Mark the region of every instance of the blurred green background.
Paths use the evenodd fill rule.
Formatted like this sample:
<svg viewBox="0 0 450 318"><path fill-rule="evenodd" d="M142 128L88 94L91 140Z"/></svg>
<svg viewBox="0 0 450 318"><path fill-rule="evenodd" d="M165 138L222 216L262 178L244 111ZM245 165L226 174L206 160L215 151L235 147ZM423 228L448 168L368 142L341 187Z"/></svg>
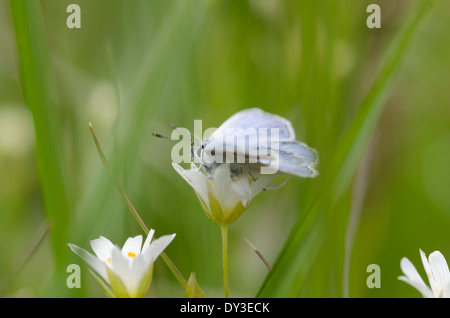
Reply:
<svg viewBox="0 0 450 318"><path fill-rule="evenodd" d="M258 107L291 119L298 138L320 152L319 176L315 179L291 178L283 189L261 193L239 220L229 227L229 266L230 293L231 297L420 297L420 293L400 280L400 259L406 255L425 278L418 248L428 254L439 249L450 261L450 92L448 85L450 46L448 40L450 1L356 1L350 0L290 1L260 0L239 1L41 0L0 0L0 297L104 297L103 291L87 271L87 267L66 245L69 241L91 251L88 241L102 235L121 246L127 237L143 234L100 161L87 123L92 123L114 174L149 228L156 228L156 236L177 232L177 237L165 251L187 279L192 271L208 297L223 297L220 228L206 217L193 191L172 168L170 154L173 142L152 137L151 133L171 134L170 123L193 130L194 119L203 119L203 128L216 127L234 113L247 107ZM184 292L163 262L158 258L149 297L184 297ZM82 289L66 288L66 266L72 263L81 264ZM381 29L368 29L366 7L373 2L381 6ZM73 2L81 7L81 29L68 29L66 7ZM368 264L379 264L381 271L381 288L369 289L366 284ZM248 238L274 266L271 274L243 239Z"/></svg>

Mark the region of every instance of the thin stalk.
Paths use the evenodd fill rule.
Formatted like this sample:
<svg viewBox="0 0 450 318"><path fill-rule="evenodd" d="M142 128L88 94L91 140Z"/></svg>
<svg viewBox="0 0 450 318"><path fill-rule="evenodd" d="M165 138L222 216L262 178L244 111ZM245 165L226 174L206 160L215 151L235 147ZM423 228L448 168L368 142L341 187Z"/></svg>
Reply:
<svg viewBox="0 0 450 318"><path fill-rule="evenodd" d="M224 288L225 298L229 298L228 276L228 258L227 235L228 225L221 225L222 246L223 262L223 274Z"/></svg>
<svg viewBox="0 0 450 318"><path fill-rule="evenodd" d="M33 239L31 244L21 257L13 268L11 272L7 275L3 284L0 289L1 294L8 289L17 275L22 269L30 260L36 252L40 247L50 231L50 225L46 220L39 230L37 235Z"/></svg>
<svg viewBox="0 0 450 318"><path fill-rule="evenodd" d="M148 234L149 230L142 219L137 211L123 190L120 184L114 176L111 170L97 138L95 132L91 123L89 123L90 130L94 140L98 152L102 162L106 170L110 176L113 180L115 184L133 215L145 233ZM164 251L160 255L163 260L183 288L186 290L187 282L178 269Z"/></svg>
<svg viewBox="0 0 450 318"><path fill-rule="evenodd" d="M264 264L269 270L269 272L272 268L268 261L265 258L261 253L249 240L245 238L245 240L254 251Z"/></svg>

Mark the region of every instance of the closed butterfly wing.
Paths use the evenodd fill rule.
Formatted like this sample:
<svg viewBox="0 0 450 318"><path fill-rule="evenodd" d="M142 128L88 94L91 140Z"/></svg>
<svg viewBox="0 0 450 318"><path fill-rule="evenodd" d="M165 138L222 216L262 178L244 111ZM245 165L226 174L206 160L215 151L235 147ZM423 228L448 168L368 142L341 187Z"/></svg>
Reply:
<svg viewBox="0 0 450 318"><path fill-rule="evenodd" d="M212 140L218 135L225 134L227 129L236 130L234 131L243 130L254 129L257 131L261 128L269 130L273 128L278 128L279 136L280 141L291 141L295 140L295 133L290 121L282 117L265 112L258 108L249 108L236 113L227 120L211 135L209 139Z"/></svg>
<svg viewBox="0 0 450 318"><path fill-rule="evenodd" d="M265 112L258 108L249 108L241 111L233 115L220 126L210 137L205 145L205 154L215 153L219 158L228 158L227 162L234 159L234 162L242 163L247 162L257 163L261 153L260 148L269 146L271 140L284 141L295 141L295 133L291 123L285 118Z"/></svg>

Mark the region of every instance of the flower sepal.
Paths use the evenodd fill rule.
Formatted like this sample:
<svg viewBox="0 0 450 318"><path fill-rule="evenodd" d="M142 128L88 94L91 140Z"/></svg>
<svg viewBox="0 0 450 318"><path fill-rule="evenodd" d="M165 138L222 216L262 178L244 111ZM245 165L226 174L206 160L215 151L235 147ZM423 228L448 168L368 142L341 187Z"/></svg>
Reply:
<svg viewBox="0 0 450 318"><path fill-rule="evenodd" d="M209 218L216 223L223 225L228 225L236 221L243 213L246 209L240 200L229 210L224 212L223 208L217 198L214 196L212 191L209 191L208 194L210 208L208 210L202 203L202 207Z"/></svg>
<svg viewBox="0 0 450 318"><path fill-rule="evenodd" d="M195 277L195 273L191 273L191 274L188 280L185 291L185 298L205 298L206 296L204 292L200 286L199 285Z"/></svg>
<svg viewBox="0 0 450 318"><path fill-rule="evenodd" d="M105 266L107 271L107 273L110 283L111 290L115 298L134 298L135 296L129 294L125 285L121 279L117 274L115 274L113 270L107 266Z"/></svg>
<svg viewBox="0 0 450 318"><path fill-rule="evenodd" d="M113 270L106 266L107 270L108 277L110 281L110 290L104 288L107 295L110 291L112 293L111 297L118 298L144 298L151 284L153 273L153 269L154 267L152 263L148 269L146 273L142 278L139 285L138 289L129 291L127 289L121 278L116 274L115 274Z"/></svg>
<svg viewBox="0 0 450 318"><path fill-rule="evenodd" d="M148 269L146 273L143 277L138 288L136 297L138 298L142 298L145 297L146 294L150 287L153 275L153 269L154 267L153 262Z"/></svg>
<svg viewBox="0 0 450 318"><path fill-rule="evenodd" d="M97 282L100 284L104 291L106 295L110 298L117 298L117 297L112 290L108 283L99 275L93 270L90 268L88 268L88 270Z"/></svg>

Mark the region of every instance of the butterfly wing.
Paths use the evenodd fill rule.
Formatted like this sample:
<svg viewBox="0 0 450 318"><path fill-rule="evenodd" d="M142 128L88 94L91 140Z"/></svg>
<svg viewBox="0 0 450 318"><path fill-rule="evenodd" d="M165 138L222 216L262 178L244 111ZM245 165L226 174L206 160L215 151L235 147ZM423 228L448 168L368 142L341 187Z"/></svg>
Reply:
<svg viewBox="0 0 450 318"><path fill-rule="evenodd" d="M296 141L284 142L277 144L273 144L270 150L270 158L264 154L258 157L256 163L233 164L233 169L237 175L249 172L252 176L257 177L266 174L273 174L275 173L296 176L306 178L314 178L319 174L316 168L319 160L317 151L303 143Z"/></svg>
<svg viewBox="0 0 450 318"><path fill-rule="evenodd" d="M258 108L249 108L236 113L227 120L211 135L209 139L212 140L218 135L225 134L227 129L231 127L231 130L241 129L246 130L252 128L258 131L261 127L269 130L273 128L278 128L280 141L291 141L295 140L295 133L290 121L282 117L265 112Z"/></svg>

